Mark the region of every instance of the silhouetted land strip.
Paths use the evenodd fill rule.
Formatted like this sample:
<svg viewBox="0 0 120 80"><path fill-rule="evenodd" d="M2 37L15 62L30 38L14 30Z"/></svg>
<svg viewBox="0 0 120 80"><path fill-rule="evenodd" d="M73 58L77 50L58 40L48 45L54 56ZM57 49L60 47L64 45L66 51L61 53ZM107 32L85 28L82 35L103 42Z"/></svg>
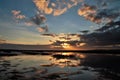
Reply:
<svg viewBox="0 0 120 80"><path fill-rule="evenodd" d="M106 53L115 54L120 54L120 49L112 50L20 50L6 49L0 49L0 52L3 52L1 51L6 52L15 52L13 51L19 52L32 54L36 54L43 53L44 54L46 52L74 52L87 53L104 53L108 54Z"/></svg>

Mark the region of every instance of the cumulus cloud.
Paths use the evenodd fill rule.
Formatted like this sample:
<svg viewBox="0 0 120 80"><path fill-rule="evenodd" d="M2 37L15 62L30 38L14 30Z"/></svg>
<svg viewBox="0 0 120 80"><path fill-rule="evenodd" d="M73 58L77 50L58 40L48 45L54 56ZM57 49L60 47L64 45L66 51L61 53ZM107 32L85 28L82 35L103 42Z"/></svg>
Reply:
<svg viewBox="0 0 120 80"><path fill-rule="evenodd" d="M48 7L49 3L49 0L33 0L33 1L40 12L41 10L42 14L43 12L47 14L51 14L53 10L52 8Z"/></svg>
<svg viewBox="0 0 120 80"><path fill-rule="evenodd" d="M58 16L63 14L64 13L70 8L72 8L72 7L77 5L79 3L84 1L82 0L58 0L51 2L53 1L47 0L33 0L33 1L37 8L41 13L48 14L53 14L54 16Z"/></svg>
<svg viewBox="0 0 120 80"><path fill-rule="evenodd" d="M13 16L17 19L22 19L26 18L24 14L23 16L21 13L21 11L16 10L12 10L12 12Z"/></svg>

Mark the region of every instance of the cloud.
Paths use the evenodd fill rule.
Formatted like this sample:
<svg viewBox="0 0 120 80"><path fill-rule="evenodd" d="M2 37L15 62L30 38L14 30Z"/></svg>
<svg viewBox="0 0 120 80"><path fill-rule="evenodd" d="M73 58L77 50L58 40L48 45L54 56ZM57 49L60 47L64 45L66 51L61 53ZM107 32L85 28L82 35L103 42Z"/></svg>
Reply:
<svg viewBox="0 0 120 80"><path fill-rule="evenodd" d="M82 4L84 5L78 10L78 14L82 16L86 16L90 14L96 14L96 8L97 10L96 6L91 6L86 4Z"/></svg>
<svg viewBox="0 0 120 80"><path fill-rule="evenodd" d="M38 10L37 14L32 17L28 18L30 17L26 17L20 13L22 12L18 10L12 10L12 14L13 14L17 22L20 21L26 25L27 26L31 26L38 27L36 29L40 32L48 32L48 27L46 23L47 18L43 15L41 14L40 13Z"/></svg>
<svg viewBox="0 0 120 80"><path fill-rule="evenodd" d="M52 7L56 7L56 4L52 2L51 5Z"/></svg>
<svg viewBox="0 0 120 80"><path fill-rule="evenodd" d="M53 11L53 9L51 8L46 8L45 11L46 14L51 14Z"/></svg>
<svg viewBox="0 0 120 80"><path fill-rule="evenodd" d="M52 33L45 33L40 35L47 37L51 37L49 41L53 47L63 47L63 44L66 44L70 46L74 46L74 47L78 45L80 42L81 44L80 38L80 34L71 33L73 34L69 33L69 34L62 33L58 34ZM80 47L80 46L79 45L79 47Z"/></svg>
<svg viewBox="0 0 120 80"><path fill-rule="evenodd" d="M82 47L80 46L85 46L87 44L85 43L81 43L83 42L79 43L75 46Z"/></svg>
<svg viewBox="0 0 120 80"><path fill-rule="evenodd" d="M82 0L68 0L71 1L66 3L66 4L68 8L72 8L72 7L77 5L79 3L84 1Z"/></svg>
<svg viewBox="0 0 120 80"><path fill-rule="evenodd" d="M47 25L44 27L37 27L37 30L40 32L48 32L48 26Z"/></svg>
<svg viewBox="0 0 120 80"><path fill-rule="evenodd" d="M5 43L7 41L0 36L0 44L3 43Z"/></svg>
<svg viewBox="0 0 120 80"><path fill-rule="evenodd" d="M97 7L95 6L91 6L86 4L82 4L84 5L78 10L78 15L85 17L86 19L92 21L96 23L100 23L101 21L99 17L95 17L95 16L97 13Z"/></svg>
<svg viewBox="0 0 120 80"><path fill-rule="evenodd" d="M85 30L81 31L78 31L84 34L86 34L90 32L89 30Z"/></svg>
<svg viewBox="0 0 120 80"><path fill-rule="evenodd" d="M40 35L50 37L56 37L58 35L51 33L45 33Z"/></svg>
<svg viewBox="0 0 120 80"><path fill-rule="evenodd" d="M58 16L66 12L67 10L67 8L62 8L64 9L55 9L53 14L54 16Z"/></svg>
<svg viewBox="0 0 120 80"><path fill-rule="evenodd" d="M70 46L74 46L74 47L78 45L80 42L81 44L80 39L80 35L78 34L69 34L71 33L67 34L63 33L58 34L52 33L45 33L40 35L44 36L49 37L50 37L53 39L48 41L50 41L52 46L55 47L63 47L63 44L66 44Z"/></svg>
<svg viewBox="0 0 120 80"><path fill-rule="evenodd" d="M13 16L17 19L25 19L26 17L26 16L21 14L21 11L16 10L12 10L12 12Z"/></svg>
<svg viewBox="0 0 120 80"><path fill-rule="evenodd" d="M63 41L57 40L53 42L52 43L51 45L55 46L64 47L64 44L66 44L72 47L77 48L82 47L86 45L86 43L84 43L79 40L75 40Z"/></svg>
<svg viewBox="0 0 120 80"><path fill-rule="evenodd" d="M120 38L118 34L120 34L120 21L114 21L116 22L112 22L108 23L104 26L98 29L95 30L98 32L94 32L90 34L85 35L81 35L81 37L82 39L80 40L84 40L82 41L88 44L86 45L95 46L105 46L112 45L112 46L120 44Z"/></svg>
<svg viewBox="0 0 120 80"><path fill-rule="evenodd" d="M52 15L57 16L61 15L66 12L66 11L74 6L75 6L79 3L84 1L82 0L67 0L69 1L63 0L58 0L54 1L48 0L33 0L33 1L37 8L41 13L48 14L54 14Z"/></svg>
<svg viewBox="0 0 120 80"><path fill-rule="evenodd" d="M53 10L52 8L48 7L49 3L49 0L33 0L33 1L40 12L41 10L42 14L44 12L46 14L51 14Z"/></svg>
<svg viewBox="0 0 120 80"><path fill-rule="evenodd" d="M80 9L79 7L78 14L78 15L82 16L86 19L96 23L98 24L101 23L107 23L115 19L120 16L120 14L119 10L115 9L107 8L107 4L105 3L104 2L101 6L106 8L100 8L97 6L93 5L83 4L83 5Z"/></svg>
<svg viewBox="0 0 120 80"><path fill-rule="evenodd" d="M98 29L94 30L96 31L101 32L109 31L111 29L115 28L116 26L120 26L120 21L117 21L115 22L112 21L106 24L102 27Z"/></svg>
<svg viewBox="0 0 120 80"><path fill-rule="evenodd" d="M29 19L31 20L26 23L28 26L31 25L29 26L34 25L36 26L38 31L41 32L48 32L48 25L46 23L47 18L43 15L39 13L37 14Z"/></svg>
<svg viewBox="0 0 120 80"><path fill-rule="evenodd" d="M22 11L12 10L13 15L15 15L15 16L20 14L21 12Z"/></svg>
<svg viewBox="0 0 120 80"><path fill-rule="evenodd" d="M26 21L25 24L27 26L34 26L33 22L29 21Z"/></svg>
<svg viewBox="0 0 120 80"><path fill-rule="evenodd" d="M46 22L46 17L44 15L38 14L34 16L31 18L31 21L37 25L38 25L42 24Z"/></svg>

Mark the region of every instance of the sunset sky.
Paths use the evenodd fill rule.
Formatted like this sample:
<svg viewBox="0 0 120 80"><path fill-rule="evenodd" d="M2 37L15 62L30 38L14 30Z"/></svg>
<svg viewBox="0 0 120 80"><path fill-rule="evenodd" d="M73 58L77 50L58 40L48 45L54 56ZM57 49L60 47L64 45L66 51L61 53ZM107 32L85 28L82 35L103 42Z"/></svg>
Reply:
<svg viewBox="0 0 120 80"><path fill-rule="evenodd" d="M1 42L4 41L7 43L18 44L33 44L46 45L50 44L54 47L70 48L74 49L76 47L77 50L80 47L84 47L93 46L94 48L101 47L112 48L114 47L119 48L120 46L120 38L118 34L120 33L120 0L0 0L0 38Z"/></svg>

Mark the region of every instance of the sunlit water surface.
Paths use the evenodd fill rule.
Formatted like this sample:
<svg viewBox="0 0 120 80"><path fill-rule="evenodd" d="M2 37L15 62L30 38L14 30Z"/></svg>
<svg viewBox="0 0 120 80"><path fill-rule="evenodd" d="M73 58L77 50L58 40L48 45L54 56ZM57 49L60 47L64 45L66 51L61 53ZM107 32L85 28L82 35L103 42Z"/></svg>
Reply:
<svg viewBox="0 0 120 80"><path fill-rule="evenodd" d="M68 52L59 52L59 53L41 54L35 55L31 55L25 54L14 56L1 56L0 59L0 80L120 80L120 55L104 54L87 54Z"/></svg>

